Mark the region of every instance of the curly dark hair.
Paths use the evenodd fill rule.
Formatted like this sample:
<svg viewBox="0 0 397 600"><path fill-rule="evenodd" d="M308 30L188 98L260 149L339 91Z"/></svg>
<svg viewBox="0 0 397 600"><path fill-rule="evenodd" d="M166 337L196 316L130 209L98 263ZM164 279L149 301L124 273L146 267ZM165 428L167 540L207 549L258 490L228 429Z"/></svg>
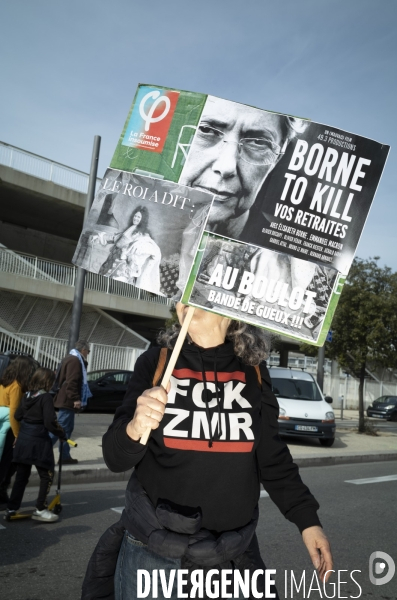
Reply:
<svg viewBox="0 0 397 600"><path fill-rule="evenodd" d="M29 387L29 391L33 393L43 389L47 392L50 391L55 381L56 375L51 369L40 367L34 373L31 379Z"/></svg>
<svg viewBox="0 0 397 600"><path fill-rule="evenodd" d="M0 381L0 385L7 387L15 381L20 385L23 393L28 392L30 380L36 367L34 361L30 358L22 356L16 356L10 363L5 370L2 378Z"/></svg>
<svg viewBox="0 0 397 600"><path fill-rule="evenodd" d="M133 225L133 220L135 215L139 212L142 217L140 223L136 227L137 231L141 231L143 233L147 233L150 235L148 228L149 214L147 207L143 206L138 206L131 214L129 219L129 223L126 229L127 229Z"/></svg>
<svg viewBox="0 0 397 600"><path fill-rule="evenodd" d="M226 339L229 339L233 344L235 354L241 359L244 364L251 365L258 365L268 358L271 348L271 334L255 326L236 320L231 320L226 333ZM170 327L159 333L157 340L160 346L166 347L172 349L179 334L181 327L179 323L173 323ZM191 343L192 341L188 333L187 338Z"/></svg>

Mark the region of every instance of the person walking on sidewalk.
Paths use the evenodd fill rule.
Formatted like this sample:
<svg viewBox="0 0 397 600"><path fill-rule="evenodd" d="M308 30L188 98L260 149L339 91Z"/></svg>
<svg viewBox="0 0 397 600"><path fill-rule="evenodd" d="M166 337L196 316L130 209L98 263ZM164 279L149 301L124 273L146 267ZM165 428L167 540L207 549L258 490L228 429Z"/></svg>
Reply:
<svg viewBox="0 0 397 600"><path fill-rule="evenodd" d="M58 521L58 516L48 510L46 500L54 477L54 454L49 432L64 442L68 442L64 431L57 421L52 396L49 392L55 381L55 375L53 371L47 368L40 368L35 371L29 386L30 390L22 399L20 404L15 413L15 418L20 424L19 434L15 444L13 461L17 467L15 480L8 505L6 518L14 515L21 505L25 489L30 477L32 466L36 466L40 479L40 486L35 510L32 515L32 519L47 522Z"/></svg>
<svg viewBox="0 0 397 600"><path fill-rule="evenodd" d="M92 396L87 381L87 361L89 352L90 352L88 343L84 340L79 340L69 354L63 360L58 371L57 379L59 390L54 400L54 406L59 409L58 414L58 421L64 430L67 438L71 438L74 427L75 413L87 404L87 399ZM62 460L63 464L74 464L79 461L71 457L69 446L63 443ZM57 440L57 436L50 434L54 445Z"/></svg>
<svg viewBox="0 0 397 600"><path fill-rule="evenodd" d="M11 482L11 478L15 472L15 467L12 463L13 451L14 444L19 432L19 423L14 416L23 395L28 389L29 383L37 365L31 358L22 356L16 356L6 368L0 381L0 495L0 505L8 503L8 498L7 489Z"/></svg>

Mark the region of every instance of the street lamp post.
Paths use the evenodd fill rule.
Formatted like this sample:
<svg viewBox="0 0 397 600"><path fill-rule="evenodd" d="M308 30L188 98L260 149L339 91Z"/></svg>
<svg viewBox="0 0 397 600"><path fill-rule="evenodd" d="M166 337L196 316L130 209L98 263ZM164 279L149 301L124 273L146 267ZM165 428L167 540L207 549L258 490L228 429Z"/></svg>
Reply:
<svg viewBox="0 0 397 600"><path fill-rule="evenodd" d="M68 345L68 351L74 348L79 336L83 301L85 278L86 273L85 269L78 267L75 283L75 290L71 318ZM95 136L94 141L91 165L86 203L84 215L83 228L85 223L93 201L95 193L98 165L101 137L99 136Z"/></svg>

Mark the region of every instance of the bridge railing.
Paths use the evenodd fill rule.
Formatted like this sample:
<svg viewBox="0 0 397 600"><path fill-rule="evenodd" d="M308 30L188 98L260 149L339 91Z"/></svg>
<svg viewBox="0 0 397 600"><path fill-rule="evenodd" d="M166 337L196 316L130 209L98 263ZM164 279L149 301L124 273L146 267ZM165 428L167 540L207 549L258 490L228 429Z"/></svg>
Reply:
<svg viewBox="0 0 397 600"><path fill-rule="evenodd" d="M68 341L66 340L44 336L10 332L0 327L0 352L24 353L32 355L43 367L49 368L55 370L62 359L67 353ZM144 351L142 348L120 347L94 343L90 343L89 371L115 369L126 370L133 370L137 358Z"/></svg>
<svg viewBox="0 0 397 600"><path fill-rule="evenodd" d="M0 272L6 272L21 276L40 280L44 280L68 286L74 286L77 273L77 268L73 265L58 262L40 258L36 256L13 251L3 247L0 250ZM114 280L95 273L87 272L85 283L85 288L89 290L135 299L151 302L159 304L171 305L171 300L163 296L156 295L124 282Z"/></svg>
<svg viewBox="0 0 397 600"><path fill-rule="evenodd" d="M0 164L44 180L50 181L58 185L83 193L87 193L89 176L88 174L57 162L27 151L4 142L0 141ZM102 179L97 177L97 187Z"/></svg>

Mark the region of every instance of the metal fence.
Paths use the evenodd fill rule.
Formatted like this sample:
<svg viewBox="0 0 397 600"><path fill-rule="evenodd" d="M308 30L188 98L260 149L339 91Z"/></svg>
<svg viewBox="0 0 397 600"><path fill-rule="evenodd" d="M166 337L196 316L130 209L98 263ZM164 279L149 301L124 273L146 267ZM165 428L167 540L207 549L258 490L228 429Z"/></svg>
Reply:
<svg viewBox="0 0 397 600"><path fill-rule="evenodd" d="M29 335L21 333L15 334L0 328L0 352L6 352L6 351L31 354L42 366L55 370L62 359L67 353L68 341L44 336ZM110 369L133 370L137 358L145 349L141 349L128 347L116 347L107 345L90 343L89 367L89 371L105 369Z"/></svg>
<svg viewBox="0 0 397 600"><path fill-rule="evenodd" d="M340 408L343 402L343 408L352 409L358 409L359 380L351 376L333 377L328 373L324 377L324 391L332 396L334 400L333 407ZM376 381L366 378L364 384L364 407L365 409L376 399L384 395L388 395L397 396L397 383L391 382Z"/></svg>
<svg viewBox="0 0 397 600"><path fill-rule="evenodd" d="M0 141L0 164L7 166L14 169L44 180L50 181L63 187L87 194L89 176L88 174L78 170L27 151ZM101 180L97 177L97 187Z"/></svg>
<svg viewBox="0 0 397 600"><path fill-rule="evenodd" d="M70 265L46 259L42 259L36 256L21 253L9 250L5 248L0 248L0 271L40 280L45 280L68 286L74 286L77 273L77 269L74 265ZM156 295L124 282L114 280L95 273L87 272L85 283L85 288L89 290L157 303L160 304L171 305L171 300L163 296Z"/></svg>
<svg viewBox="0 0 397 600"><path fill-rule="evenodd" d="M89 367L89 371L94 371L104 369L134 370L134 366L138 356L144 352L144 349L121 347L116 347L97 344L90 344Z"/></svg>
<svg viewBox="0 0 397 600"><path fill-rule="evenodd" d="M288 356L288 367L295 369L302 369L311 373L314 374L317 372L317 358L312 357L308 356ZM271 354L267 362L269 367L279 366L280 356L277 354ZM331 360L325 358L324 365L325 369L331 369Z"/></svg>
<svg viewBox="0 0 397 600"><path fill-rule="evenodd" d="M20 333L16 334L8 332L0 328L0 352L4 352L8 351L18 353L24 353L32 355L41 365L48 368L55 369L60 360L64 357L67 352L68 341L42 336L38 336Z"/></svg>

